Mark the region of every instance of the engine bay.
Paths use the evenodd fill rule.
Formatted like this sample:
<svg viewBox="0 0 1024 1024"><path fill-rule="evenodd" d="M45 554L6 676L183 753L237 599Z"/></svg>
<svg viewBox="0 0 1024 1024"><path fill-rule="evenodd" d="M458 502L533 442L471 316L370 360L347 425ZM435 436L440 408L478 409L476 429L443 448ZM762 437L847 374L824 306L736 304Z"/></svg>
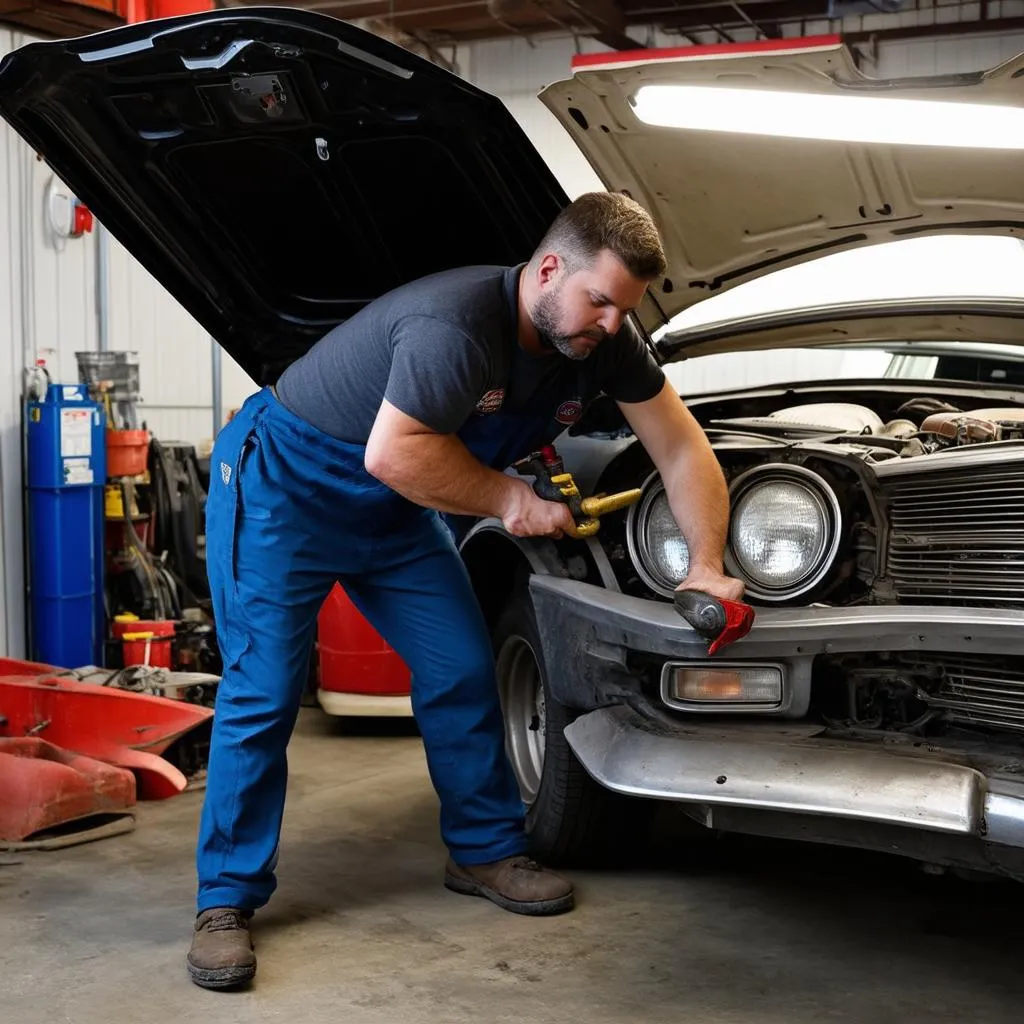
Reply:
<svg viewBox="0 0 1024 1024"><path fill-rule="evenodd" d="M1006 444L1007 459L1019 464L1013 452L1024 438L1024 393L1005 388L867 380L826 385L797 385L704 395L686 403L714 446L730 489L731 517L725 569L745 581L747 599L756 606L912 604L1016 607L1024 601L1004 577L1024 555L1024 539L1004 538L993 555L980 539L1006 530L1005 511L1013 506L1017 477L989 459L975 470L971 459L945 463L939 472L876 475L871 467L913 460L956 449ZM688 554L652 461L628 429L624 432L589 431L573 467L583 469L583 485L597 493L644 487L644 496L634 510L608 519L600 540L623 593L668 600L685 573ZM604 447L610 436L616 442L614 455Z"/></svg>
<svg viewBox="0 0 1024 1024"><path fill-rule="evenodd" d="M928 397L915 397L901 404L890 418L885 419L866 405L849 402L810 402L786 407L758 416L741 416L710 419L707 425L714 430L738 431L789 440L811 439L853 442L883 453L881 457L914 457L953 447L1024 439L1024 407L989 407L966 409L943 399Z"/></svg>

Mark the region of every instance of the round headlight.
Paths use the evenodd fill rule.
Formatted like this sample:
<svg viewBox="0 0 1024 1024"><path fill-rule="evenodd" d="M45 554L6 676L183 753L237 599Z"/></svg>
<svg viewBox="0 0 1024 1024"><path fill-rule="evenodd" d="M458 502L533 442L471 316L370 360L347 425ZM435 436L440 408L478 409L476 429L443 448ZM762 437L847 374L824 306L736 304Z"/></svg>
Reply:
<svg viewBox="0 0 1024 1024"><path fill-rule="evenodd" d="M740 478L735 486L730 531L730 552L737 571L746 581L751 594L766 600L782 600L798 596L818 583L831 566L839 541L839 505L834 493L818 475L802 469L762 467L758 471Z"/></svg>
<svg viewBox="0 0 1024 1024"><path fill-rule="evenodd" d="M661 480L655 477L646 482L644 496L638 504L631 507L627 522L627 539L634 566L647 585L666 596L671 596L675 589L685 578L689 569L689 554L687 546L672 512Z"/></svg>

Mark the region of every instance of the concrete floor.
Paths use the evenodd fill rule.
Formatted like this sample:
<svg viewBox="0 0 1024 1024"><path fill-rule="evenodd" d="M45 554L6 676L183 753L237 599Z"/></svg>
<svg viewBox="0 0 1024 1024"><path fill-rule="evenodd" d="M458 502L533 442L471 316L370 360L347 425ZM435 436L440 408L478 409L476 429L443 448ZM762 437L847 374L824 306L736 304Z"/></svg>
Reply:
<svg viewBox="0 0 1024 1024"><path fill-rule="evenodd" d="M925 876L912 863L830 849L739 839L694 853L659 844L643 867L614 874L576 873L578 908L559 919L533 920L508 914L485 901L452 895L440 885L444 852L437 836L435 797L427 779L419 740L404 722L348 726L305 708L291 751L292 775L277 893L253 929L261 966L253 988L239 993L211 993L191 985L183 968L193 911L192 849L202 793L144 805L135 833L59 852L0 855L0 1016L4 1024L243 1024L281 1020L301 1024L444 1024L525 1022L779 1024L810 1022L1019 1022L1024 1016L1020 942L1024 887Z"/></svg>

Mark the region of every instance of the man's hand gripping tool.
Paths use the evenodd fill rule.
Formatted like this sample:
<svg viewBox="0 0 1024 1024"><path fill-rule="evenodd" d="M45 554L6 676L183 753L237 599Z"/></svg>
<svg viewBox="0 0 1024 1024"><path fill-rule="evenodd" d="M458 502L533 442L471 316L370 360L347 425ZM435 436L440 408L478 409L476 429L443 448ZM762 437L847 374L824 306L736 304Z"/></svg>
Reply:
<svg viewBox="0 0 1024 1024"><path fill-rule="evenodd" d="M643 492L638 488L609 495L582 497L570 473L565 472L562 460L553 446L548 445L516 462L513 467L521 475L534 477L533 488L536 494L544 500L561 502L568 505L576 526L570 534L577 538L587 538L597 533L600 525L599 517L626 507L638 501Z"/></svg>
<svg viewBox="0 0 1024 1024"><path fill-rule="evenodd" d="M691 627L709 643L708 654L712 655L727 645L745 636L750 630L754 622L755 614L753 608L743 603L718 599L704 592L695 590L677 590L674 594L674 607Z"/></svg>

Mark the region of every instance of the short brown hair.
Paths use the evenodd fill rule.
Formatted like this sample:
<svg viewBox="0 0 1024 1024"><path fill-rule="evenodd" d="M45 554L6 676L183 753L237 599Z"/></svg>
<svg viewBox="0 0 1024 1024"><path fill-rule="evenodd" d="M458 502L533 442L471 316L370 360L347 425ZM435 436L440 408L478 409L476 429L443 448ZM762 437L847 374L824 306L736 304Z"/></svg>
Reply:
<svg viewBox="0 0 1024 1024"><path fill-rule="evenodd" d="M556 252L563 258L570 273L591 265L602 249L609 249L635 278L651 281L665 273L666 261L658 231L650 215L639 203L622 193L610 192L590 192L580 196L562 211L551 225L534 254L534 260L539 259L546 252Z"/></svg>

